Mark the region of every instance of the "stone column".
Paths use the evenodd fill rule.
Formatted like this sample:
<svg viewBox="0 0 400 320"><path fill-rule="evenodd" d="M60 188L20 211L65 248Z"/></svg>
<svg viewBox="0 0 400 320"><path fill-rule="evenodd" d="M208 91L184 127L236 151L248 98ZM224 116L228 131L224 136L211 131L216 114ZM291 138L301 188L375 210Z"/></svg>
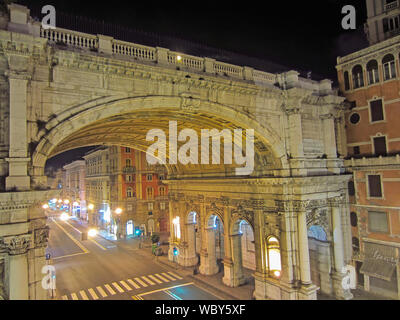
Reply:
<svg viewBox="0 0 400 320"><path fill-rule="evenodd" d="M10 70L7 74L9 78L10 105L9 138L10 136L9 156L6 160L9 164L9 171L8 176L6 179L6 190L9 191L16 188L20 191L26 191L30 189L30 178L28 175L28 164L31 158L28 158L27 123L27 90L28 80L31 78L25 73L17 73ZM17 58L11 57L11 59L15 64L28 63L25 61L21 61Z"/></svg>
<svg viewBox="0 0 400 320"><path fill-rule="evenodd" d="M242 239L242 234L237 234L229 236L228 244L231 248L232 252L232 258L231 263L224 264L224 274L223 283L230 287L238 287L244 284L245 280L243 272L242 257L241 243Z"/></svg>
<svg viewBox="0 0 400 320"><path fill-rule="evenodd" d="M347 300L354 298L349 289L344 289L342 285L343 280L346 275L344 272L344 254L343 237L340 205L341 207L341 199L337 198L330 201L332 207L331 212L332 217L333 239L334 263L334 267L335 271L332 276L335 297L338 299Z"/></svg>
<svg viewBox="0 0 400 320"><path fill-rule="evenodd" d="M331 273L331 259L330 244L328 243L319 242L318 245L318 266L320 274L321 282L321 293L323 293L327 295L332 295L332 283L330 275Z"/></svg>
<svg viewBox="0 0 400 320"><path fill-rule="evenodd" d="M180 255L179 256L179 264L185 267L189 267L196 266L198 262L198 258L196 252L195 226L197 226L194 224L185 224L185 229L183 233L184 234L186 234L185 240L183 246L181 246L182 251Z"/></svg>
<svg viewBox="0 0 400 320"><path fill-rule="evenodd" d="M307 212L305 208L302 208L297 214L298 238L299 258L300 270L301 288L299 292L299 300L317 300L317 288L312 282L311 277L311 273L309 251L308 239L307 224Z"/></svg>
<svg viewBox="0 0 400 320"><path fill-rule="evenodd" d="M21 235L7 238L3 240L4 244L8 251L9 255L9 300L29 300L29 288L28 265L28 257L27 253L30 246L31 240L30 235Z"/></svg>
<svg viewBox="0 0 400 320"><path fill-rule="evenodd" d="M206 275L213 275L218 273L218 267L216 259L215 236L215 229L207 227L202 230L202 235L206 242L206 247L202 249L201 254L201 264L199 270L201 274Z"/></svg>

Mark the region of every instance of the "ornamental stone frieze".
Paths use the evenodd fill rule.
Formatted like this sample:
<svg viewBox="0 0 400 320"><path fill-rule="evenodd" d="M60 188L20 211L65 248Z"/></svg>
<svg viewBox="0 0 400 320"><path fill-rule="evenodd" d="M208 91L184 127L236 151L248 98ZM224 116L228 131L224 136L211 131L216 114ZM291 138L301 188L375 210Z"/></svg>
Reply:
<svg viewBox="0 0 400 320"><path fill-rule="evenodd" d="M11 255L19 255L27 253L28 249L31 247L32 241L32 236L28 234L29 235L22 235L9 237L1 238L0 241L0 248L2 248Z"/></svg>
<svg viewBox="0 0 400 320"><path fill-rule="evenodd" d="M240 206L236 209L232 210L231 215L232 213L232 221L243 220L247 221L252 227L254 231L254 213L255 212L244 209L242 206Z"/></svg>
<svg viewBox="0 0 400 320"><path fill-rule="evenodd" d="M36 229L34 232L34 240L35 248L42 248L47 247L47 246L49 235L50 228L47 226L44 228L40 229Z"/></svg>

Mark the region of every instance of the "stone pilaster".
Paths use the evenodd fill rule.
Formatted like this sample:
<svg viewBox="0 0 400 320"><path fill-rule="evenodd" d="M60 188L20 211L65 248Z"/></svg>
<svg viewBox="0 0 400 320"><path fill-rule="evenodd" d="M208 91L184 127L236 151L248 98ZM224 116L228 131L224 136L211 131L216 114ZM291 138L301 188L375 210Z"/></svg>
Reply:
<svg viewBox="0 0 400 320"><path fill-rule="evenodd" d="M243 273L242 257L241 244L242 238L242 234L237 234L229 236L228 244L232 249L232 258L229 262L229 258L224 259L224 274L223 283L230 287L238 287L246 282Z"/></svg>
<svg viewBox="0 0 400 320"><path fill-rule="evenodd" d="M216 259L215 236L215 230L212 228L204 228L202 232L203 232L202 236L205 238L206 244L206 248L201 249L200 258L200 262L201 262L199 270L201 274L206 275L213 275L218 273L218 267Z"/></svg>

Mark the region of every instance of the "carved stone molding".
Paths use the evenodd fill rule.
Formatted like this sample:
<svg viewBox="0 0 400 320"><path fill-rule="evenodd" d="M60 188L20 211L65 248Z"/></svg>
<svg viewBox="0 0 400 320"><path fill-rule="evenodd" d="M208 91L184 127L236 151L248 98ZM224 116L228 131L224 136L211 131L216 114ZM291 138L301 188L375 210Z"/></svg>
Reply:
<svg viewBox="0 0 400 320"><path fill-rule="evenodd" d="M31 235L20 235L18 236L8 237L0 239L0 247L1 247L5 248L7 252L11 255L19 255L27 253L27 252L31 245L32 240L31 239Z"/></svg>
<svg viewBox="0 0 400 320"><path fill-rule="evenodd" d="M44 228L35 230L34 233L34 237L35 247L38 248L42 248L47 246L49 236L49 232L50 228L47 226Z"/></svg>
<svg viewBox="0 0 400 320"><path fill-rule="evenodd" d="M327 209L316 209L309 211L307 214L307 226L308 228L314 225L323 227L325 231L326 234L329 234L328 230L330 230L329 223L329 218L328 214Z"/></svg>
<svg viewBox="0 0 400 320"><path fill-rule="evenodd" d="M247 221L252 227L254 231L254 212L252 211L246 210L241 206L240 206L235 210L234 210L231 212L232 216L232 221L243 220Z"/></svg>
<svg viewBox="0 0 400 320"><path fill-rule="evenodd" d="M345 198L342 194L341 196L333 198L328 199L328 203L330 207L339 207L346 204L345 199Z"/></svg>

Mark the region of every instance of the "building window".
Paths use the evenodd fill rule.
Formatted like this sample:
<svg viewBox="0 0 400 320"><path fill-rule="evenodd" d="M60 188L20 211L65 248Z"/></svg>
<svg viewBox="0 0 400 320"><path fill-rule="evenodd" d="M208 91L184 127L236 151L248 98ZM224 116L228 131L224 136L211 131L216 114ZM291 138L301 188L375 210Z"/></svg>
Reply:
<svg viewBox="0 0 400 320"><path fill-rule="evenodd" d="M132 182L133 180L133 179L132 175L126 175L126 181L128 182Z"/></svg>
<svg viewBox="0 0 400 320"><path fill-rule="evenodd" d="M153 174L148 174L147 177L147 181L152 181L153 179Z"/></svg>
<svg viewBox="0 0 400 320"><path fill-rule="evenodd" d="M160 210L165 210L166 209L166 205L165 202L161 202L160 205Z"/></svg>
<svg viewBox="0 0 400 320"><path fill-rule="evenodd" d="M130 212L133 210L133 206L128 204L127 207L127 211Z"/></svg>
<svg viewBox="0 0 400 320"><path fill-rule="evenodd" d="M357 227L358 225L358 218L356 213L355 212L351 212L350 216L351 226L353 227Z"/></svg>
<svg viewBox="0 0 400 320"><path fill-rule="evenodd" d="M378 99L380 100L375 100L370 102L371 120L371 122L383 121L384 119L384 115L383 104L382 99Z"/></svg>
<svg viewBox="0 0 400 320"><path fill-rule="evenodd" d="M133 197L133 189L129 187L127 190L127 198L129 198Z"/></svg>
<svg viewBox="0 0 400 320"><path fill-rule="evenodd" d="M369 197L376 198L381 198L383 197L381 180L381 176L379 175L368 175L368 181L369 193Z"/></svg>
<svg viewBox="0 0 400 320"><path fill-rule="evenodd" d="M392 79L396 77L396 69L394 56L391 54L389 54L385 56L382 61L384 74L384 80L388 80Z"/></svg>
<svg viewBox="0 0 400 320"><path fill-rule="evenodd" d="M131 167L132 166L132 162L131 159L126 159L126 167Z"/></svg>
<svg viewBox="0 0 400 320"><path fill-rule="evenodd" d="M267 239L267 249L268 265L269 271L271 276L278 278L280 278L282 269L281 264L281 259L280 246L279 242L277 238L273 236L272 236Z"/></svg>
<svg viewBox="0 0 400 320"><path fill-rule="evenodd" d="M395 17L384 18L383 21L383 28L385 33L394 31L399 29L400 23L399 16L393 16Z"/></svg>
<svg viewBox="0 0 400 320"><path fill-rule="evenodd" d="M368 228L370 232L384 233L388 233L389 231L388 220L387 213L379 212L370 212L372 211L368 212Z"/></svg>
<svg viewBox="0 0 400 320"><path fill-rule="evenodd" d="M154 206L155 205L151 202L149 202L148 205L148 210L151 211L153 210Z"/></svg>
<svg viewBox="0 0 400 320"><path fill-rule="evenodd" d="M361 118L359 114L357 113L353 113L350 118L350 122L355 125L356 124L358 124L359 123Z"/></svg>
<svg viewBox="0 0 400 320"><path fill-rule="evenodd" d="M125 148L125 153L131 153L131 149L128 147Z"/></svg>
<svg viewBox="0 0 400 320"><path fill-rule="evenodd" d="M349 72L345 71L344 74L344 79L345 89L346 91L350 90L350 83L349 76Z"/></svg>
<svg viewBox="0 0 400 320"><path fill-rule="evenodd" d="M148 187L146 190L147 195L147 199L153 199L154 195L154 191L152 187Z"/></svg>
<svg viewBox="0 0 400 320"><path fill-rule="evenodd" d="M353 181L349 181L348 186L348 190L349 196L354 196L355 194L355 186Z"/></svg>
<svg viewBox="0 0 400 320"><path fill-rule="evenodd" d="M165 180L165 178L163 174L160 174L159 177L160 182L161 181Z"/></svg>
<svg viewBox="0 0 400 320"><path fill-rule="evenodd" d="M360 155L361 154L360 149L360 147L359 146L355 146L354 148L353 146L353 154L356 155Z"/></svg>
<svg viewBox="0 0 400 320"><path fill-rule="evenodd" d="M367 65L368 83L370 85L374 84L379 82L379 78L378 63L376 60L371 60Z"/></svg>
<svg viewBox="0 0 400 320"><path fill-rule="evenodd" d="M386 137L374 137L373 140L374 145L375 155L380 156L386 156L387 154L387 148L386 141Z"/></svg>
<svg viewBox="0 0 400 320"><path fill-rule="evenodd" d="M165 187L160 187L159 190L159 195L161 196L165 196Z"/></svg>
<svg viewBox="0 0 400 320"><path fill-rule="evenodd" d="M361 65L358 65L353 68L353 73L352 71L353 77L353 85L354 89L360 88L364 86L363 70L362 69Z"/></svg>

